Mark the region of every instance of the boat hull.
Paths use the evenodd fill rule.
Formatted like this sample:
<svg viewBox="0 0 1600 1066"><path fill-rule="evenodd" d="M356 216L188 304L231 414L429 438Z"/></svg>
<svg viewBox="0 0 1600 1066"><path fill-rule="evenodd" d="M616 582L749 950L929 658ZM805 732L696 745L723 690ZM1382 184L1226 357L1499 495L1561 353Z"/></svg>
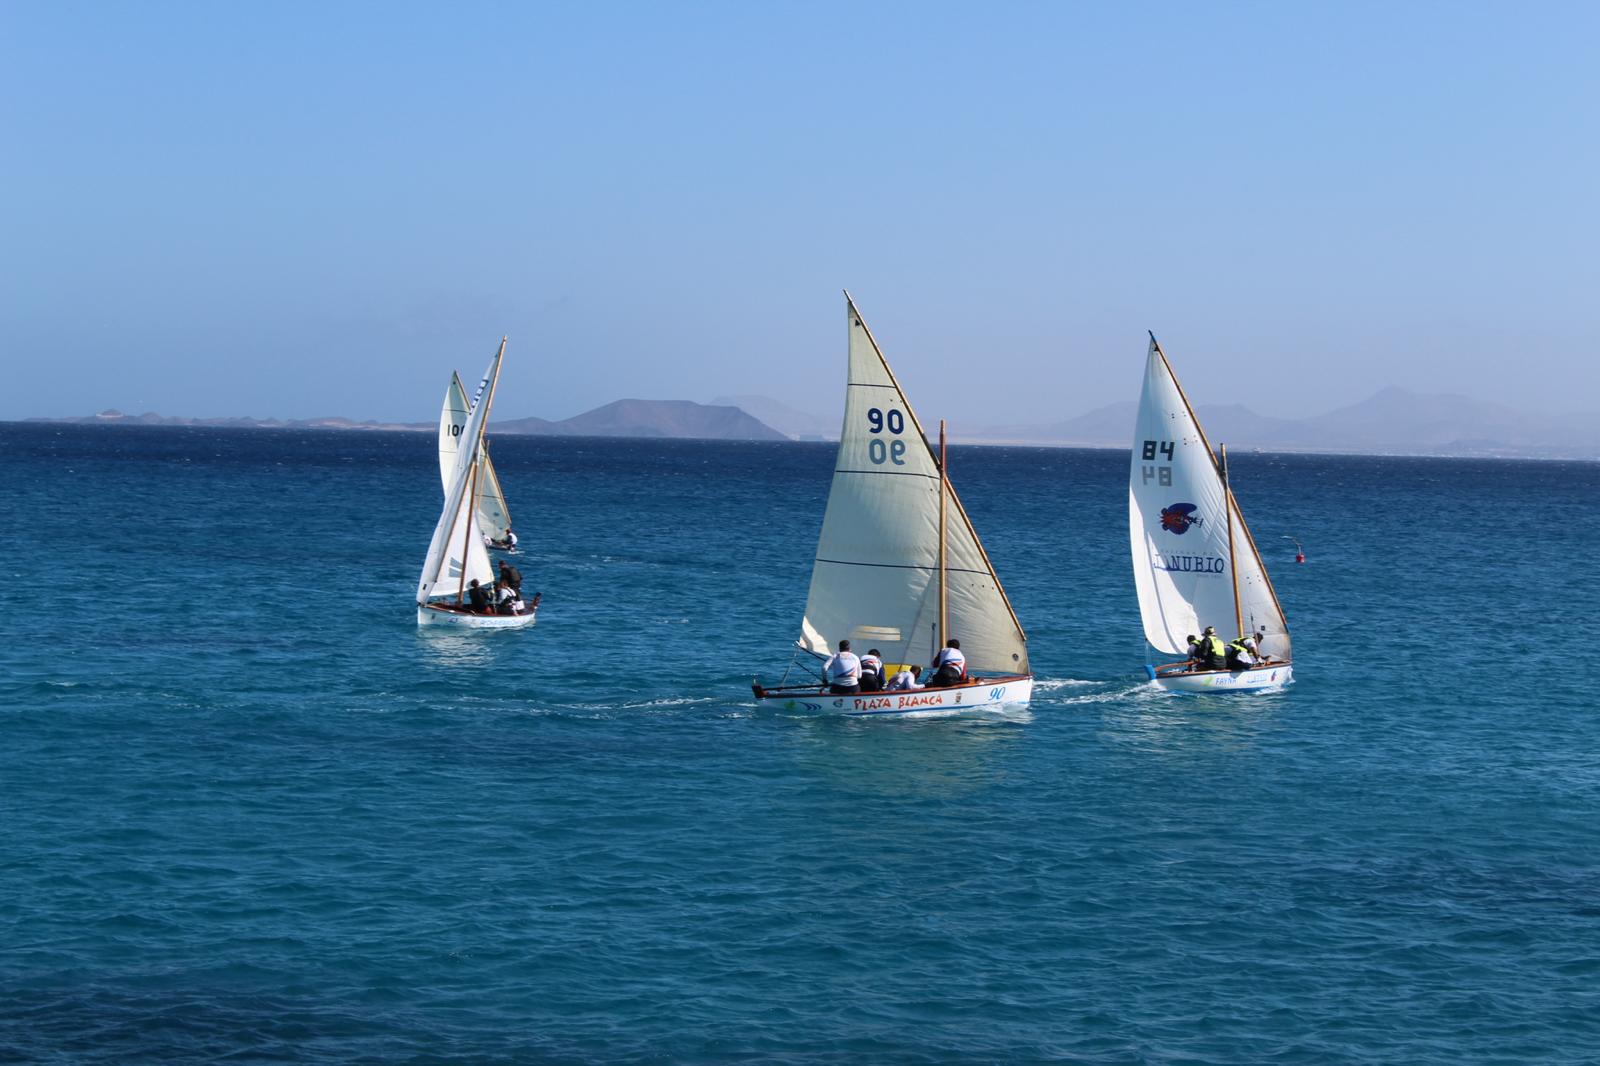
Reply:
<svg viewBox="0 0 1600 1066"><path fill-rule="evenodd" d="M1246 670L1217 670L1189 672L1160 673L1153 667L1147 667L1156 686L1168 691L1184 693L1201 693L1255 691L1280 688L1292 682L1292 663L1275 663Z"/></svg>
<svg viewBox="0 0 1600 1066"><path fill-rule="evenodd" d="M446 626L458 628L487 629L503 629L518 628L533 624L538 609L534 606L521 615L481 615L468 613L442 605L428 604L417 606L417 621L419 626Z"/></svg>
<svg viewBox="0 0 1600 1066"><path fill-rule="evenodd" d="M756 690L756 697L762 705L776 705L787 711L822 713L859 717L916 714L945 714L1024 703L1031 698L1033 680L1031 676L1013 675L1004 677L978 680L965 685L907 691L891 691L838 695L820 689L792 690Z"/></svg>

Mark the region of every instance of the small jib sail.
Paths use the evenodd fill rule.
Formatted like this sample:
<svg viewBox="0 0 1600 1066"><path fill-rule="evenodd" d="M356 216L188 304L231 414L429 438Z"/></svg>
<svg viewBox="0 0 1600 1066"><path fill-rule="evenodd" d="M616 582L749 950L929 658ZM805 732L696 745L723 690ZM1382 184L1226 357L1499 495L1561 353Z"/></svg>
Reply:
<svg viewBox="0 0 1600 1066"><path fill-rule="evenodd" d="M459 446L447 485L444 506L432 538L419 582L416 598L419 607L434 598L449 597L460 603L471 580L486 586L492 584L494 576L479 528L473 501L484 432L507 342L503 338L499 348L479 387L480 400L469 414L459 438Z"/></svg>
<svg viewBox="0 0 1600 1066"><path fill-rule="evenodd" d="M458 374L453 373L443 404L439 427L439 458L441 478L447 493L454 470L461 438L478 397L469 402ZM496 542L504 542L511 523L508 507L490 456L485 436L483 447L480 451L475 492L477 520L481 533Z"/></svg>
<svg viewBox="0 0 1600 1066"><path fill-rule="evenodd" d="M841 441L814 564L799 646L820 657L832 654L839 639L850 639L858 652L877 647L887 663L927 664L947 638L959 638L970 674L1026 675L1029 667L1026 638L977 535L905 395L847 292L848 389Z"/></svg>
<svg viewBox="0 0 1600 1066"><path fill-rule="evenodd" d="M1218 461L1162 350L1152 334L1133 441L1129 488L1130 536L1134 574L1146 640L1158 653L1182 657L1188 655L1187 638L1212 625L1226 639L1266 631L1260 652L1282 662L1292 658L1287 623L1253 539L1226 481L1225 455Z"/></svg>

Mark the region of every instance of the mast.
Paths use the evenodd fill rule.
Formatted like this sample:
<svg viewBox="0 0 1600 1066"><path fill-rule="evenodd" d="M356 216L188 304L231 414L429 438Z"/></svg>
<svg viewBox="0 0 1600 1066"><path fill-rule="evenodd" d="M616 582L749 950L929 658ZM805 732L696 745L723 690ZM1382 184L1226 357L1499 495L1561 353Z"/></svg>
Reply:
<svg viewBox="0 0 1600 1066"><path fill-rule="evenodd" d="M945 420L940 419L940 444L939 467L940 472L939 499L938 588L938 630L935 641L934 658L947 639L946 552L946 509L948 476L946 472L947 454Z"/></svg>
<svg viewBox="0 0 1600 1066"><path fill-rule="evenodd" d="M1226 445L1222 444L1221 450L1220 475L1224 492L1225 511L1228 533L1228 563L1232 585L1237 638L1244 636L1234 544L1233 527L1233 516L1234 504L1228 478Z"/></svg>

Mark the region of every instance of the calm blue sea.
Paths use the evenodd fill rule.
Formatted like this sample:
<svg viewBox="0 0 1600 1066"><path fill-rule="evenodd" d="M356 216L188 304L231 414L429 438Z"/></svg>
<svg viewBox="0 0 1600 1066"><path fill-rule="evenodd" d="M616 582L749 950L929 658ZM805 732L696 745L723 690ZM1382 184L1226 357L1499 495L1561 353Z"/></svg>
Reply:
<svg viewBox="0 0 1600 1066"><path fill-rule="evenodd" d="M984 719L838 721L757 710L747 682L781 673L797 630L831 468L832 445L498 438L493 451L525 547L517 563L545 601L531 631L459 635L416 629L411 595L441 499L432 435L47 426L0 425L4 640L0 642L0 1061L808 1062L1593 1062L1600 1058L1600 713L1595 705L1600 464L1233 455L1233 478L1295 633L1297 684L1278 695L1181 697L1148 692L1128 559L1124 452L955 447L951 472L1026 627L1040 684L1029 711Z"/></svg>

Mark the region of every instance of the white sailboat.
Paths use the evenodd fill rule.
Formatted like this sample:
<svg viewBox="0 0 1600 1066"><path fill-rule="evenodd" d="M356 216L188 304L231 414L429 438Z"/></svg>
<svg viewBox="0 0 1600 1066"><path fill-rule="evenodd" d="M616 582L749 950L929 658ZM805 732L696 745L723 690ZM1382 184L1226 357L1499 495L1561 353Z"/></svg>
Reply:
<svg viewBox="0 0 1600 1066"><path fill-rule="evenodd" d="M838 696L820 684L752 686L758 700L777 700L790 709L857 715L951 712L1028 701L1032 688L1026 638L979 539L945 472L942 424L940 454L934 452L900 386L847 292L848 372L844 425L798 644L800 652L820 661L833 653L839 640L849 639L857 653L879 648L890 676L901 666L930 664L949 638L958 638L969 670L966 684Z"/></svg>
<svg viewBox="0 0 1600 1066"><path fill-rule="evenodd" d="M486 435L479 455L475 497L479 529L491 548L514 551L514 544L507 541L511 531L511 519L505 497L488 450L488 441ZM439 459L441 478L447 493L454 469L461 436L478 397L469 402L458 374L452 372L452 379L443 403L439 427Z"/></svg>
<svg viewBox="0 0 1600 1066"><path fill-rule="evenodd" d="M1246 669L1209 669L1187 661L1146 664L1147 675L1161 688L1181 692L1237 691L1280 687L1292 681L1291 646L1286 620L1258 551L1227 481L1226 448L1217 459L1161 348L1152 334L1136 424L1129 480L1129 516L1133 569L1146 640L1157 655L1188 657L1188 636L1200 636L1207 625L1236 637L1256 637L1261 663Z"/></svg>
<svg viewBox="0 0 1600 1066"><path fill-rule="evenodd" d="M476 614L466 599L470 581L476 581L486 589L495 579L479 527L476 501L483 437L506 346L504 337L478 389L481 398L471 411L458 438L458 448L445 493L444 506L434 532L418 584L416 597L418 625L451 625L472 628L515 628L533 623L537 607L537 596L520 614Z"/></svg>

